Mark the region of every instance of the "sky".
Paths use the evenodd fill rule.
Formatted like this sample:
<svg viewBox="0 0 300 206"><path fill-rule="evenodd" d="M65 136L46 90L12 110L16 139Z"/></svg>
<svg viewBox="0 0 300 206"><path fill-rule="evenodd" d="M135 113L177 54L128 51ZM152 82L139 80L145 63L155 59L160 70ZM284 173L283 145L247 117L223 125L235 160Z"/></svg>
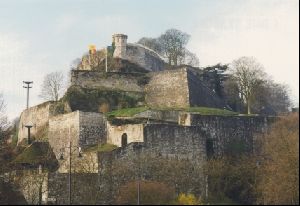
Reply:
<svg viewBox="0 0 300 206"><path fill-rule="evenodd" d="M157 37L168 29L175 28L190 34L191 38L187 46L189 50L195 53L199 57L201 67L212 65L219 63L226 64L242 56L253 56L264 66L265 70L276 82L287 84L290 88L295 107L299 105L299 0L293 0L139 0L0 0L0 91L3 95L6 103L6 112L9 118L12 119L19 116L26 106L26 91L23 87L23 81L33 81L33 87L30 91L30 106L36 105L45 101L38 97L44 76L50 72L61 71L68 74L72 60L79 58L88 50L88 45L93 44L99 49L111 44L112 34L121 33L128 35L128 42L135 43L142 37Z"/></svg>

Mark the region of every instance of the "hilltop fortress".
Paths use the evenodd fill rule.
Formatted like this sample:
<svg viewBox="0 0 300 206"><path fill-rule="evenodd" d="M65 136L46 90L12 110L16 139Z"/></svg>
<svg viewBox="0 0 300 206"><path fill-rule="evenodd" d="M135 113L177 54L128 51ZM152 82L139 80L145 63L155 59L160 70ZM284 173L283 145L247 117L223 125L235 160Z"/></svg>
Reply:
<svg viewBox="0 0 300 206"><path fill-rule="evenodd" d="M29 123L33 123L32 134L36 142L48 142L59 162L59 169L54 173L50 173L47 180L48 190L47 195L43 196L43 201L59 204L65 204L67 200L67 191L61 191L69 168L68 156L65 151L65 160L59 160L62 150L71 145L83 148L83 159L77 161L75 157L73 162L90 162L95 166L82 173L89 175L93 180L106 195L99 197L98 203L107 204L112 204L116 194L115 189L119 184L103 174L113 162L121 161L130 164L139 153L179 160L183 159L201 167L209 157L216 155L222 155L230 150L239 149L246 153L256 152L256 135L265 132L275 118L260 116L243 116L227 110L228 108L224 101L211 90L200 79L199 69L184 65L171 70L157 53L141 45L127 43L127 36L122 34L114 34L113 39L113 47L107 70L104 65L106 60L103 50L83 56L82 60L77 69L71 71L71 86L59 102L46 102L23 111L20 117L18 140L19 145L27 139L27 130L24 126ZM118 147L108 153L94 151L85 153L91 146L112 144ZM197 190L202 196L205 192L205 178L201 176L202 182ZM133 113L123 115L117 112L110 112L133 108ZM119 181L125 182L135 177L129 175ZM72 201L82 204L80 195ZM203 113L201 107L208 108L209 113ZM150 173L145 179L153 178ZM81 184L86 181L83 175Z"/></svg>

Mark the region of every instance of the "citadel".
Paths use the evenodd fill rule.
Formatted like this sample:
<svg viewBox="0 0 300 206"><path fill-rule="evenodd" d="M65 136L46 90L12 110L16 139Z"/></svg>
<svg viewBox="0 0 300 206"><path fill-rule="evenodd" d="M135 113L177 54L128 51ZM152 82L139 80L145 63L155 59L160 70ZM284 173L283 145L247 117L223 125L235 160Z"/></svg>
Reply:
<svg viewBox="0 0 300 206"><path fill-rule="evenodd" d="M220 97L203 82L200 69L185 65L170 68L162 57L154 51L142 45L127 42L127 35L121 34L113 34L113 47L107 50L94 50L83 56L80 65L71 71L71 84L64 96L59 102L45 102L39 105L28 108L21 113L18 134L18 144L26 143L28 136L26 125L29 123L33 125L31 131L34 141L28 148L47 144L53 154L58 165L55 171L48 171L46 176L43 180L42 186L45 190L42 195L42 203L47 204L68 204L68 174L70 170L70 161L72 157L72 176L77 179L75 184L82 185L98 185L90 193L96 197L97 204L113 204L117 189L123 182L135 180L136 176L132 174L123 174L116 179L114 175L116 171L114 165L123 165L134 168L136 159L141 156L170 159L176 161L188 161L194 167L201 168L208 158L215 156L221 156L229 150L241 149L246 153L256 153L256 136L266 131L274 120L272 117L260 116L245 116L229 111L230 109ZM206 192L206 178L200 174L198 187L185 189L204 196ZM83 197L88 195L74 192L72 204L82 204L87 203ZM142 180L155 180L157 175L150 173L151 169L144 169ZM39 160L37 165L29 162L21 162L24 166L47 168L47 164ZM115 149L106 152L90 149L108 145L115 145ZM217 113L202 114L198 108L210 108ZM124 115L114 111L131 110L136 111L129 115ZM30 203L29 190L24 188L24 195ZM77 158L78 150L75 148L80 148L82 158ZM76 149L69 153L67 148L71 146ZM37 200L31 201L34 205Z"/></svg>

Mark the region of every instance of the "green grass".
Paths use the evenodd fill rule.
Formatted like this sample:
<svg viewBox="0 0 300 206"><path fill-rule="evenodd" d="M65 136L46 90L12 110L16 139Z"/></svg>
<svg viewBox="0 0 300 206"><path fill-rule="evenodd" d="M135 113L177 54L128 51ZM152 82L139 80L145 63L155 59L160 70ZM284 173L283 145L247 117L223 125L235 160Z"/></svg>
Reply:
<svg viewBox="0 0 300 206"><path fill-rule="evenodd" d="M197 113L203 115L218 115L229 116L238 115L238 113L236 112L231 111L224 109L213 108L207 107L191 107L187 108L151 108L152 110L165 111L181 111Z"/></svg>
<svg viewBox="0 0 300 206"><path fill-rule="evenodd" d="M233 112L225 109L212 108L206 107L200 107L180 108L154 108L142 107L139 107L135 108L129 108L117 110L107 113L107 116L110 117L131 117L135 115L136 114L143 112L147 110L167 111L183 111L197 113L203 115L214 115L231 116L238 115L238 113L237 112Z"/></svg>
<svg viewBox="0 0 300 206"><path fill-rule="evenodd" d="M135 115L136 114L140 113L149 109L150 108L144 107L137 107L135 108L128 108L117 110L107 113L107 116L112 117L114 116L119 117L131 117Z"/></svg>
<svg viewBox="0 0 300 206"><path fill-rule="evenodd" d="M116 148L117 148L117 146L112 144L105 144L103 145L96 145L89 147L84 150L84 152L107 152L111 151Z"/></svg>
<svg viewBox="0 0 300 206"><path fill-rule="evenodd" d="M50 151L50 148L48 144L46 143L34 142L34 143L24 149L24 151L16 157L16 159L12 162L17 163L36 164L42 163L45 162L50 161L51 158L55 158L54 154Z"/></svg>

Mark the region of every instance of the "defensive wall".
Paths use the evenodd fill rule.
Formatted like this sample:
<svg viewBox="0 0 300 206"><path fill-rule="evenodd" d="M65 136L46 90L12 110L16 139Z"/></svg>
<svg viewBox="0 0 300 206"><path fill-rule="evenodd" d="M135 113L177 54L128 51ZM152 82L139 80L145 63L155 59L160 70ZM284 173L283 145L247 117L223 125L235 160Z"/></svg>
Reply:
<svg viewBox="0 0 300 206"><path fill-rule="evenodd" d="M126 47L126 54L125 59L138 65L144 68L149 71L161 71L165 69L165 64L166 64L160 57L157 53L141 45L137 44L132 44L128 43Z"/></svg>
<svg viewBox="0 0 300 206"><path fill-rule="evenodd" d="M146 74L129 73L107 72L109 73L96 71L76 70L72 70L71 75L71 85L83 87L82 88L94 89L113 90L128 91L139 92L143 92L142 79L145 75Z"/></svg>
<svg viewBox="0 0 300 206"><path fill-rule="evenodd" d="M86 167L80 163L87 161L95 162L95 154L83 154L82 158L78 160L79 151L77 147L81 147L83 151L87 147L95 145L106 143L106 121L103 115L99 113L95 113L76 111L71 113L66 114L58 115L49 119L49 137L49 142L55 154L57 159L60 159L60 156L63 152L64 158L61 162L60 160L60 165L59 172L67 172L69 164L69 150L68 148L71 141L72 151L72 159L76 161L73 163L83 167ZM87 172L95 172L90 167ZM81 167L76 169L82 169Z"/></svg>
<svg viewBox="0 0 300 206"><path fill-rule="evenodd" d="M167 70L159 72L151 73L151 78L149 82L145 87L145 100L147 105L151 107L158 108L156 107L182 108L200 106L207 107L222 108L226 108L225 104L216 94L203 84L201 82L193 73L188 67L184 67L179 69L173 70Z"/></svg>
<svg viewBox="0 0 300 206"><path fill-rule="evenodd" d="M259 135L265 132L270 128L272 124L276 119L275 117L253 116L232 116L204 115L189 113L181 113L179 117L179 124L189 126L194 126L199 127L206 132L207 139L211 140L212 152L217 155L221 155L230 150L234 150L238 149L243 150L238 152L257 152L257 138L259 138Z"/></svg>
<svg viewBox="0 0 300 206"><path fill-rule="evenodd" d="M145 100L148 106L156 108L163 107L177 107L181 108L189 106L189 94L187 78L187 74L185 69L180 69L178 70L168 70L160 72L151 73L151 78L150 83L146 85L145 90Z"/></svg>
<svg viewBox="0 0 300 206"><path fill-rule="evenodd" d="M39 131L48 127L48 123L49 119L53 114L51 111L51 108L54 104L54 102L47 102L31 107L23 111L20 116L19 128L18 133L18 143L20 143L23 139L27 139L28 137L28 129L24 126L28 125L32 125L33 126L30 131L32 136L35 136Z"/></svg>

